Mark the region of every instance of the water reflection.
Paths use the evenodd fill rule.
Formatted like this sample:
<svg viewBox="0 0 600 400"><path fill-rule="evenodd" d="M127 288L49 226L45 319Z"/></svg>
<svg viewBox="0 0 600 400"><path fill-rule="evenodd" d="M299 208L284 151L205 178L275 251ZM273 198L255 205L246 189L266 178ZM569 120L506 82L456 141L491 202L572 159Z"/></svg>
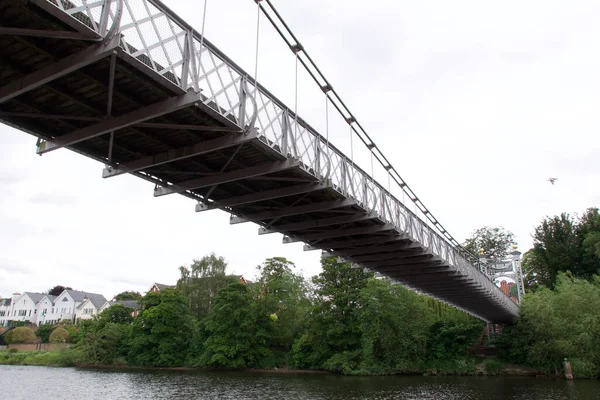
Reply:
<svg viewBox="0 0 600 400"><path fill-rule="evenodd" d="M39 399L58 396L64 399L228 399L235 400L256 399L343 400L365 399L384 400L390 399L449 400L520 399L527 400L600 399L600 381L574 381L504 377L495 378L475 377L432 377L410 376L372 377L350 377L334 375L278 374L260 373L183 371L154 370L150 371L122 371L14 366L0 366L0 385L4 399Z"/></svg>

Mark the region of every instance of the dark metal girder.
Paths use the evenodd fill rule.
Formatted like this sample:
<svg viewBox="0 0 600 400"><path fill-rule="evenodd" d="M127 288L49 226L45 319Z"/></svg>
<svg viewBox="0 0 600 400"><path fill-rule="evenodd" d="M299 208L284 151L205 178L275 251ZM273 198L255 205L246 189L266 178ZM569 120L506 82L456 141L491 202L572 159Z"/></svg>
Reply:
<svg viewBox="0 0 600 400"><path fill-rule="evenodd" d="M288 207L282 209L262 212L251 214L241 217L235 216L230 219L230 224L233 224L247 222L255 222L295 215L305 214L315 212L328 211L326 210L337 208L352 206L358 204L356 200L352 199L339 199L337 200L325 201L317 203L313 203L305 205Z"/></svg>
<svg viewBox="0 0 600 400"><path fill-rule="evenodd" d="M280 188L233 197L221 200L208 204L200 203L196 205L196 210L197 212L227 207L232 207L259 202L262 201L275 199L288 196L303 194L316 191L323 190L330 187L327 183L315 182L307 183L288 186Z"/></svg>
<svg viewBox="0 0 600 400"><path fill-rule="evenodd" d="M198 189L215 185L247 179L252 176L268 174L279 172L294 168L300 165L299 161L295 160L285 160L281 161L277 161L245 168L219 173L209 176L178 183L170 186L157 187L154 191L154 196L156 197L171 194L179 193L184 191Z"/></svg>
<svg viewBox="0 0 600 400"><path fill-rule="evenodd" d="M177 130L191 131L214 132L241 133L243 129L231 127L210 126L198 125L181 124L161 123L143 122L135 125L136 127L145 128Z"/></svg>
<svg viewBox="0 0 600 400"><path fill-rule="evenodd" d="M282 232L289 232L308 229L315 229L341 224L345 224L374 219L378 217L376 213L373 212L369 213L361 213L353 215L331 217L299 222L295 223L283 224L266 228L261 226L258 231L259 235Z"/></svg>
<svg viewBox="0 0 600 400"><path fill-rule="evenodd" d="M409 251L405 250L399 253L394 252L388 253L366 255L364 256L356 256L350 257L350 261L358 263L367 263L379 261L393 260L413 258L418 257L432 257L428 254L422 255L423 251L421 250Z"/></svg>
<svg viewBox="0 0 600 400"><path fill-rule="evenodd" d="M284 237L283 243L291 243L301 241L307 241L329 239L350 236L375 233L385 231L389 231L397 228L391 224L383 224L381 225L377 225L346 229L339 229L321 233L310 234L294 236L295 237Z"/></svg>
<svg viewBox="0 0 600 400"><path fill-rule="evenodd" d="M199 155L208 153L239 145L256 139L256 132L252 131L245 135L231 133L218 138L204 141L192 145L170 150L150 156L144 157L134 161L119 165L115 167L109 166L103 170L103 178L111 177L123 174L142 170L181 160Z"/></svg>
<svg viewBox="0 0 600 400"><path fill-rule="evenodd" d="M118 37L115 37L107 43L95 44L56 62L20 78L0 88L0 104L54 80L95 62L109 55L118 48Z"/></svg>
<svg viewBox="0 0 600 400"><path fill-rule="evenodd" d="M343 256L341 253L343 248L355 248L359 246L390 243L405 243L409 239L404 235L387 234L383 235L379 235L371 237L359 239L349 239L318 242L318 249L338 249L338 251L332 252L332 255ZM313 250L310 245L306 245L305 250Z"/></svg>
<svg viewBox="0 0 600 400"><path fill-rule="evenodd" d="M418 243L412 242L404 243L400 242L396 243L374 246L355 247L351 249L343 250L339 250L338 248L330 247L337 250L331 252L330 251L331 255L342 256L349 256L365 254L369 254L383 252L396 251L414 249L422 249L422 246Z"/></svg>
<svg viewBox="0 0 600 400"><path fill-rule="evenodd" d="M32 29L19 28L5 27L0 27L0 35L28 36L33 37L39 37L61 39L89 40L93 41L97 41L102 40L98 37L94 37L86 36L79 32L67 31L46 30Z"/></svg>
<svg viewBox="0 0 600 400"><path fill-rule="evenodd" d="M372 269L377 268L381 272L401 270L403 269L414 268L419 267L424 269L427 268L435 268L443 266L447 266L441 261L431 260L432 261L427 261L411 263L404 264L386 265L378 267L372 266L367 266Z"/></svg>
<svg viewBox="0 0 600 400"><path fill-rule="evenodd" d="M46 0L29 0L29 1L47 12L65 24L71 27L85 36L89 37L93 39L97 39L102 38L97 33L93 31L86 25L72 16L59 9L56 5Z"/></svg>
<svg viewBox="0 0 600 400"><path fill-rule="evenodd" d="M43 154L53 150L72 145L104 134L113 131L127 127L143 121L168 114L190 106L200 101L201 94L189 90L186 94L169 98L116 117L107 120L72 132L58 137L53 140L42 143L38 149L38 154Z"/></svg>

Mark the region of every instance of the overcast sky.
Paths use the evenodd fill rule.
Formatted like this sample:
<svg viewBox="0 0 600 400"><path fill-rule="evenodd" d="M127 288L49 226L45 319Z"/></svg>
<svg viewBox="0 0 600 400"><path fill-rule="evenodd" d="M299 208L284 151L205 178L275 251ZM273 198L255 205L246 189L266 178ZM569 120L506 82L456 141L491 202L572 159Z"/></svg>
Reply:
<svg viewBox="0 0 600 400"><path fill-rule="evenodd" d="M600 23L600 3L596 1L507 1L494 3L475 1L427 1L271 0L362 125L425 204L459 242L483 225L502 226L516 234L521 252L532 246L531 233L545 216L600 206ZM256 265L271 256L287 256L308 276L319 273L319 252L303 252L301 243L282 245L282 235L258 236L256 224L228 225L229 214L219 211L195 213L193 201L179 196L152 197L153 185L130 176L101 179L102 165L64 149L39 157L35 155L35 137L0 124L0 295L7 296L16 291L44 291L59 283L110 297L124 290L147 291L153 282L172 284L178 279L178 267L212 252L227 258L230 272L253 278ZM250 73L255 71L256 4L250 0L209 0L205 31L207 38ZM294 95L294 58L263 18L260 25L258 80L293 109ZM323 133L325 119L322 94L301 74L298 113ZM164 0L167 5L200 31L202 23L202 1ZM330 132L331 141L344 150L348 148L348 127L331 117ZM546 180L550 177L558 178L554 187ZM366 168L369 157L358 156Z"/></svg>

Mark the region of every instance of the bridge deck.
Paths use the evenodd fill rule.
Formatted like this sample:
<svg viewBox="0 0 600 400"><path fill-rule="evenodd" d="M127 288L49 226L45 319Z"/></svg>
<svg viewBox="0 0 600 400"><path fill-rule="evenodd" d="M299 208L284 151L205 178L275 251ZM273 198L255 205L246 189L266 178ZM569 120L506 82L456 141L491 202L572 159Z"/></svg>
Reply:
<svg viewBox="0 0 600 400"><path fill-rule="evenodd" d="M0 26L21 29L13 32L0 32L0 121L42 139L37 149L39 154L65 147L108 165L103 174L107 178L128 172L156 184L154 196L178 193L198 201L197 211L219 208L232 214L231 223L252 222L259 224L259 233L283 232L285 242L303 241L308 249L321 249L388 276L412 288L448 302L483 319L495 322L510 322L518 312L518 307L472 266L465 267L465 261L431 232L424 232L427 227L386 192L377 197L368 179L360 176L362 170L328 156L325 142L304 123L304 129L315 137L313 143L300 148L289 142L294 138L286 133L284 115L252 124L251 90L243 91L244 79L232 80L238 99L229 110L205 87L200 93L185 82L183 70L163 72L166 67L138 51L119 34L102 42L96 40L104 36L87 27L91 21L85 15L61 16L64 12L45 0L26 3L19 0L6 0L0 3ZM278 136L269 135L268 121L283 133ZM314 149L313 158L306 158L312 145ZM265 96L263 88L256 100ZM158 2L150 2L157 7L163 6Z"/></svg>

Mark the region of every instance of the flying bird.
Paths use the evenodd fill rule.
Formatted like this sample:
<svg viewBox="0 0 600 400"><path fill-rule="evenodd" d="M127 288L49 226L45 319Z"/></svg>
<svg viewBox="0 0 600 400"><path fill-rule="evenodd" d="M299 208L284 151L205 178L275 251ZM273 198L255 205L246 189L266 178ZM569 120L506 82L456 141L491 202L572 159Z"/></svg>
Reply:
<svg viewBox="0 0 600 400"><path fill-rule="evenodd" d="M554 184L554 182L559 178L554 178L550 177L552 178L547 179L553 186Z"/></svg>

